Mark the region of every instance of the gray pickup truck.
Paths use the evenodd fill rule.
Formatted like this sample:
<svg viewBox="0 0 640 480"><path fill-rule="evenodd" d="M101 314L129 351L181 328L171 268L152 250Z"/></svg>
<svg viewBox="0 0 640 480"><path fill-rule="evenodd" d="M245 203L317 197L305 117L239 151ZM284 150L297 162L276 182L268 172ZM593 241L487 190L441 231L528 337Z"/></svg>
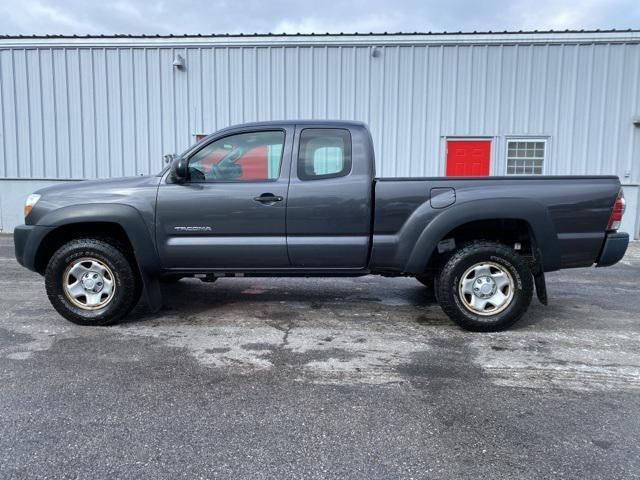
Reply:
<svg viewBox="0 0 640 480"><path fill-rule="evenodd" d="M162 305L160 284L194 276L206 281L235 276L412 276L432 290L445 313L465 330L492 331L508 328L526 312L535 290L541 303L547 304L544 273L564 268L613 265L624 256L629 235L617 232L624 209L624 199L617 176L548 177L539 176L418 178L375 178L373 142L365 124L345 121L284 121L247 124L229 127L205 138L173 160L159 175L66 184L45 188L29 196L25 208L25 224L15 230L15 256L23 266L44 275L47 294L54 308L69 321L84 325L111 325L128 314L143 293L151 311L157 311Z"/></svg>

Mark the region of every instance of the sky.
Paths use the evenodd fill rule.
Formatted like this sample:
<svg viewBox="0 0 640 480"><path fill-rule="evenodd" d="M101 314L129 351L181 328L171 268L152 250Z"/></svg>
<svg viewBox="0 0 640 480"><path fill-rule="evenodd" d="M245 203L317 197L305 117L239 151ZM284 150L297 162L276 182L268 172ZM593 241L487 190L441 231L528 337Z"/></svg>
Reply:
<svg viewBox="0 0 640 480"><path fill-rule="evenodd" d="M522 30L640 28L640 0L513 0L509 1L483 0L335 0L189 0L179 1L157 0L0 0L0 34L8 35L51 34L154 34L269 33L380 32Z"/></svg>

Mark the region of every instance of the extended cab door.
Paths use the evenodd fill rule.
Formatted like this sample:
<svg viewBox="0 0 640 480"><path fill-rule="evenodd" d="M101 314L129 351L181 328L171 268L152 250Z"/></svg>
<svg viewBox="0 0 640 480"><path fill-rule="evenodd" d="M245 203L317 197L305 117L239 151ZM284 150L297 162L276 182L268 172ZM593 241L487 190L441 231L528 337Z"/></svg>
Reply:
<svg viewBox="0 0 640 480"><path fill-rule="evenodd" d="M190 155L188 165L189 179L182 183L172 183L170 175L162 181L158 191L156 226L157 245L164 268L195 270L210 269L274 269L290 267L286 246L285 216L291 151L295 129L290 128L241 129L225 132Z"/></svg>
<svg viewBox="0 0 640 480"><path fill-rule="evenodd" d="M344 128L308 125L297 125L296 130L287 209L287 239L289 256L292 266L297 267L325 269L363 269L367 266L371 234L372 205L373 156L369 134L365 127Z"/></svg>

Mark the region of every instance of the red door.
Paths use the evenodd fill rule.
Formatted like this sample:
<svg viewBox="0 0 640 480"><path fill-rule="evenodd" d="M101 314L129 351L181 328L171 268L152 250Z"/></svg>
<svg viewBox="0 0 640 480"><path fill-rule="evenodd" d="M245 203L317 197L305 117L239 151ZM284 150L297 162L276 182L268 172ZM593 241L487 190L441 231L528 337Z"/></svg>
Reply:
<svg viewBox="0 0 640 480"><path fill-rule="evenodd" d="M490 169L490 154L491 140L447 140L446 171L446 176L488 176Z"/></svg>

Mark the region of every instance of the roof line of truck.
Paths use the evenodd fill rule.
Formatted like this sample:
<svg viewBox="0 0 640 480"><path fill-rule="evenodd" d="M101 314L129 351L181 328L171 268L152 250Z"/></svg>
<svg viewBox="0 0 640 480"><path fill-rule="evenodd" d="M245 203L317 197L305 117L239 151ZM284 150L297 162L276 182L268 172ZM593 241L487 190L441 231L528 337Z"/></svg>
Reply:
<svg viewBox="0 0 640 480"><path fill-rule="evenodd" d="M276 127L302 125L313 125L334 126L357 127L367 127L366 123L360 121L350 120L336 120L314 119L299 119L297 120L274 120L244 123L231 125L219 130L219 131L231 129L259 127Z"/></svg>

